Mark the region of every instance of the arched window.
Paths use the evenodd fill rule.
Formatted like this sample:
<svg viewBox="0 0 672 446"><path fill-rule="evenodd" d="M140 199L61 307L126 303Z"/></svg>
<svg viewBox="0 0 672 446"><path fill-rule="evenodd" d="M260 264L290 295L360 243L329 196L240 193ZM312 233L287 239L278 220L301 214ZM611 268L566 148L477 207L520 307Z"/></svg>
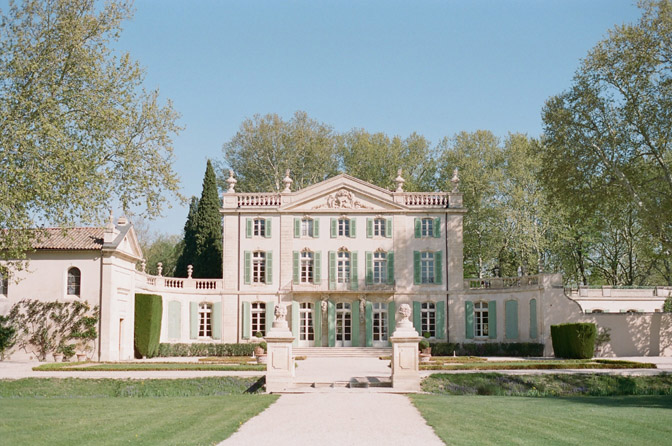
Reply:
<svg viewBox="0 0 672 446"><path fill-rule="evenodd" d="M251 306L251 335L255 337L258 332L265 336L266 325L265 316L266 307L265 303L261 302L254 302Z"/></svg>
<svg viewBox="0 0 672 446"><path fill-rule="evenodd" d="M597 314L602 313L603 313L603 310L601 309L593 309L592 312L593 313Z"/></svg>
<svg viewBox="0 0 672 446"><path fill-rule="evenodd" d="M488 302L474 302L474 333L475 337L487 337L489 333L488 328Z"/></svg>
<svg viewBox="0 0 672 446"><path fill-rule="evenodd" d="M81 273L79 269L75 267L73 267L68 270L67 283L67 294L70 295L79 297L81 293Z"/></svg>
<svg viewBox="0 0 672 446"><path fill-rule="evenodd" d="M212 305L204 302L199 304L199 328L198 337L212 337Z"/></svg>
<svg viewBox="0 0 672 446"><path fill-rule="evenodd" d="M436 310L435 303L431 302L426 302L421 304L421 327L423 337L425 333L430 333L430 337L436 337Z"/></svg>

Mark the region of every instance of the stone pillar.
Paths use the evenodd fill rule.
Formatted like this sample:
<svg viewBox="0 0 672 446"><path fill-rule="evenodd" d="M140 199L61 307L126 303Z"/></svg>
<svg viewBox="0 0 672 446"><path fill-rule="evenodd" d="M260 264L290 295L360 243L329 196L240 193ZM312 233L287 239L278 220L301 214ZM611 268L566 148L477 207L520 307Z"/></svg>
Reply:
<svg viewBox="0 0 672 446"><path fill-rule="evenodd" d="M264 339L267 344L267 358L266 391L268 393L279 392L291 387L294 381L295 369L292 347L292 343L294 339L286 320L286 307L279 305L275 307L275 319L270 330Z"/></svg>
<svg viewBox="0 0 672 446"><path fill-rule="evenodd" d="M411 314L411 307L407 304L402 304L398 312L402 318L397 324L394 332L390 338L393 347L392 366L392 385L395 390L414 391L420 391L419 358L419 354L418 345L421 338L413 326L409 318Z"/></svg>

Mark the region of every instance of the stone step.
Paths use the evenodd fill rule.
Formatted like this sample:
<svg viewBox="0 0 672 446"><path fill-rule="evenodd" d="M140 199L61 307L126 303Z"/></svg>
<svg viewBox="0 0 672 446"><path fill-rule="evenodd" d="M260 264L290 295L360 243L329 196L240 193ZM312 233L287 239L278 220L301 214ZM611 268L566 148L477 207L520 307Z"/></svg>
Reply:
<svg viewBox="0 0 672 446"><path fill-rule="evenodd" d="M293 352L294 356L317 357L358 357L377 358L381 356L392 356L392 348L358 347L294 347Z"/></svg>

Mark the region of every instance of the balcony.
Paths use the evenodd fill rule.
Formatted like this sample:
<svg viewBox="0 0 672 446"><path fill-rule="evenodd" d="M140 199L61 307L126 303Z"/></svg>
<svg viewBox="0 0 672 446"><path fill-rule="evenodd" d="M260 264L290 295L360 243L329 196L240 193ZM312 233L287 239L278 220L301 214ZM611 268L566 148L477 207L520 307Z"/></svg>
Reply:
<svg viewBox="0 0 672 446"><path fill-rule="evenodd" d="M468 290L502 289L515 288L519 288L539 286L540 282L538 275L533 275L529 276L496 278L480 278L464 279L464 288Z"/></svg>

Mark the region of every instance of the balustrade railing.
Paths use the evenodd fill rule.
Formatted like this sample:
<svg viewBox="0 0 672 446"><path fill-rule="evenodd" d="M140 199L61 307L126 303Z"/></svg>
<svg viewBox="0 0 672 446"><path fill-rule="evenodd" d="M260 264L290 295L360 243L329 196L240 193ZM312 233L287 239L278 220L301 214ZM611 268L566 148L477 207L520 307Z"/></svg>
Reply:
<svg viewBox="0 0 672 446"><path fill-rule="evenodd" d="M433 193L423 193L419 192L417 193L406 193L404 196L404 204L408 206L437 207L448 207L448 198L447 193L443 192Z"/></svg>
<svg viewBox="0 0 672 446"><path fill-rule="evenodd" d="M495 278L480 278L465 279L464 284L466 289L502 289L520 287L535 286L539 285L539 276L535 275L530 276Z"/></svg>
<svg viewBox="0 0 672 446"><path fill-rule="evenodd" d="M141 288L145 286L160 288L173 289L196 290L214 290L223 288L221 279L201 279L177 278L157 276L153 276L146 274L139 273L136 284Z"/></svg>
<svg viewBox="0 0 672 446"><path fill-rule="evenodd" d="M273 193L239 193L237 195L238 207L256 207L279 206L281 205L281 196L277 194Z"/></svg>

